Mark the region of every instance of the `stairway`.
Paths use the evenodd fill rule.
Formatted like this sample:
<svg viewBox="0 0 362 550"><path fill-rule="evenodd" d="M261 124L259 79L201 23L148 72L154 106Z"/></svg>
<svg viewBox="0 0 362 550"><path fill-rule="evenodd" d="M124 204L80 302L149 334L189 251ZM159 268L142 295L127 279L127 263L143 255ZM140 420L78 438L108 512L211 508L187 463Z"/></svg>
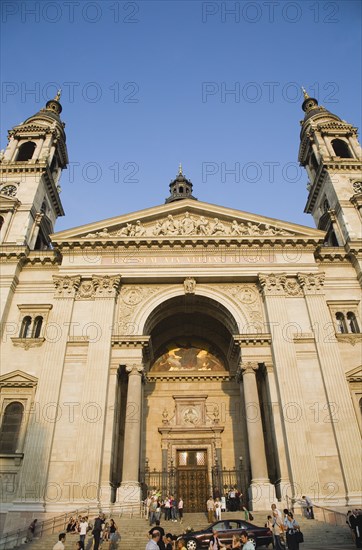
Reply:
<svg viewBox="0 0 362 550"><path fill-rule="evenodd" d="M300 545L300 550L353 550L355 547L348 527L334 526L313 520L308 520L297 515L296 519L300 524L304 537L305 543ZM144 550L148 539L147 535L149 528L148 522L142 518L131 518L124 516L120 517L113 515L121 533L122 538L118 546L118 550ZM165 531L180 535L188 526L196 530L205 528L208 524L206 514L201 513L189 514L185 513L183 524L179 523L160 521ZM19 546L20 550L51 550L58 539L57 533L45 536L30 543ZM269 511L264 512L253 512L254 519L252 523L259 525L264 525ZM78 535L67 535L65 546L66 550L75 550L75 543L78 539ZM243 512L229 512L223 514L221 518L244 518ZM104 543L101 548L104 550L108 550L108 544Z"/></svg>

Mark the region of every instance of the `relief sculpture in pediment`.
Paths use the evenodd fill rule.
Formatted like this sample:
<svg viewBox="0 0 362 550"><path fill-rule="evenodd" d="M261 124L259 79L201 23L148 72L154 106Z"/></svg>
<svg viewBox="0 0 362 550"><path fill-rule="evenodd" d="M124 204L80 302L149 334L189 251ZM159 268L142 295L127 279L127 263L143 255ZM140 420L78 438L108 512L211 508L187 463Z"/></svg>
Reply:
<svg viewBox="0 0 362 550"><path fill-rule="evenodd" d="M290 236L295 234L282 228L273 227L269 224L264 222L256 223L250 221L222 220L217 217L212 218L208 218L204 216L191 216L188 211L184 214L176 217L171 214L152 223L145 225L139 219L135 222L128 222L113 232L105 228L97 232L87 234L82 238L97 238L132 237L139 238L143 237L168 236L220 236Z"/></svg>

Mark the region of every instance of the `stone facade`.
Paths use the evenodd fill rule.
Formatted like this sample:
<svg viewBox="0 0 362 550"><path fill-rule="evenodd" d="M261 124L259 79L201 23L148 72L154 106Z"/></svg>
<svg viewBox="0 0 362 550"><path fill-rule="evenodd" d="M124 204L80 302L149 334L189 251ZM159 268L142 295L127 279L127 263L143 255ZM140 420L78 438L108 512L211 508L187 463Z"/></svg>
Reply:
<svg viewBox="0 0 362 550"><path fill-rule="evenodd" d="M182 171L177 178L177 198L162 205L50 235L57 216L63 214L57 187L59 176L67 158L59 97L10 133L9 145L1 159L2 184L0 188L2 277L1 282L2 316L1 434L6 448L0 455L3 520L8 530L35 514L59 513L90 504L107 509L114 501L127 506L142 499L141 474L145 468L158 471L181 467L182 453L200 451L211 490L214 467L242 470L242 490L253 510L268 508L273 500L310 494L315 502L353 505L361 502L360 448L361 428L361 188L357 185L361 164L355 130L306 96L303 106L306 116L302 126L300 161L307 169L311 180L307 205L319 230L182 197ZM5 439L8 406L20 402L23 412L13 443ZM23 143L35 143L30 158L18 160Z"/></svg>

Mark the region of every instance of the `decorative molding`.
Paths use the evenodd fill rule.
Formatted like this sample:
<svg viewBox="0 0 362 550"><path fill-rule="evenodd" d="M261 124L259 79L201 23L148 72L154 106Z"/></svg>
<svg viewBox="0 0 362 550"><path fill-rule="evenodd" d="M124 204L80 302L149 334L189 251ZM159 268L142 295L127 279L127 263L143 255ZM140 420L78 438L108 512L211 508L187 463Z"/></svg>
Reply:
<svg viewBox="0 0 362 550"><path fill-rule="evenodd" d="M323 288L325 280L325 273L298 273L297 276L301 286L303 289L305 295L310 294L319 294L323 293Z"/></svg>
<svg viewBox="0 0 362 550"><path fill-rule="evenodd" d="M362 365L351 370L346 373L346 378L349 383L359 383L359 385L362 381ZM361 386L360 389L362 389Z"/></svg>
<svg viewBox="0 0 362 550"><path fill-rule="evenodd" d="M293 340L296 342L302 341L303 342L314 342L315 340L313 333L305 332L306 333L300 332L302 333L295 333L293 336Z"/></svg>
<svg viewBox="0 0 362 550"><path fill-rule="evenodd" d="M146 381L150 383L155 383L158 381L181 382L185 382L204 381L208 380L213 381L223 381L225 382L230 381L234 378L228 373L205 373L196 372L192 373L185 373L170 371L163 373L147 373Z"/></svg>
<svg viewBox="0 0 362 550"><path fill-rule="evenodd" d="M38 380L37 378L24 372L20 370L17 370L10 372L0 376L0 388L33 388L37 386Z"/></svg>
<svg viewBox="0 0 362 550"><path fill-rule="evenodd" d="M45 339L44 337L38 338L27 338L11 337L11 339L13 343L16 347L23 347L26 351L30 349L30 348L39 347L44 343Z"/></svg>
<svg viewBox="0 0 362 550"><path fill-rule="evenodd" d="M240 363L235 376L236 381L239 383L241 382L243 377L248 374L254 374L254 376L256 372L259 368L259 364L257 362L251 361L247 361L249 362L242 362Z"/></svg>
<svg viewBox="0 0 362 550"><path fill-rule="evenodd" d="M77 291L79 287L81 279L81 275L73 276L61 276L53 275L53 280L55 287L55 291L54 298L74 298Z"/></svg>
<svg viewBox="0 0 362 550"><path fill-rule="evenodd" d="M257 333L250 333L252 334L247 334L233 335L233 339L236 345L240 347L245 346L243 345L250 346L267 346L271 345L272 338L270 333L261 334Z"/></svg>
<svg viewBox="0 0 362 550"><path fill-rule="evenodd" d="M286 273L274 274L275 273L267 274L259 273L258 276L261 287L264 295L274 296L273 295L279 296L285 294L285 285L287 280Z"/></svg>
<svg viewBox="0 0 362 550"><path fill-rule="evenodd" d="M119 291L119 287L121 278L120 276L111 276L107 275L103 276L98 276L94 275L92 278L93 285L95 290L95 298L113 298L117 296Z"/></svg>
<svg viewBox="0 0 362 550"><path fill-rule="evenodd" d="M184 286L184 291L185 295L192 294L192 295L195 294L196 290L196 280L192 277L186 277L184 280L183 284Z"/></svg>
<svg viewBox="0 0 362 550"><path fill-rule="evenodd" d="M87 280L82 280L82 281L77 291L75 296L75 300L94 300L95 296L95 292L94 281L89 279L85 279Z"/></svg>
<svg viewBox="0 0 362 550"><path fill-rule="evenodd" d="M133 335L137 335L138 329L133 320L138 307L144 304L148 296L152 295L159 291L162 287L155 285L128 285L122 287L120 293L120 303L117 330L118 334Z"/></svg>
<svg viewBox="0 0 362 550"><path fill-rule="evenodd" d="M285 282L284 285L285 292L287 297L302 297L303 293L300 285L297 279L295 278L288 277Z"/></svg>
<svg viewBox="0 0 362 550"><path fill-rule="evenodd" d="M112 347L127 348L139 348L146 349L150 347L151 343L150 336L130 336L114 335L111 340L112 344Z"/></svg>
<svg viewBox="0 0 362 550"><path fill-rule="evenodd" d="M362 342L362 333L336 333L336 338L338 342L351 344L353 346Z"/></svg>

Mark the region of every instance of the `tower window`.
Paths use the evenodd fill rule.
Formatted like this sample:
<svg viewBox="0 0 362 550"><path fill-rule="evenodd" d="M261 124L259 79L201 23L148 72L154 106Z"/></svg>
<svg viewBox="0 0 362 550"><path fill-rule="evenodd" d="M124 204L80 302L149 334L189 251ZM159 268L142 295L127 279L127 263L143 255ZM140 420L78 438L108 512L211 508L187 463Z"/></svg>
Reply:
<svg viewBox="0 0 362 550"><path fill-rule="evenodd" d="M329 203L327 199L326 198L323 202L323 212L329 212L327 211L331 208L330 207Z"/></svg>
<svg viewBox="0 0 362 550"><path fill-rule="evenodd" d="M181 185L179 188L179 193L183 193L184 189Z"/></svg>
<svg viewBox="0 0 362 550"><path fill-rule="evenodd" d="M311 158L311 163L314 170L316 173L318 170L318 163L314 153L313 151L310 158Z"/></svg>
<svg viewBox="0 0 362 550"><path fill-rule="evenodd" d="M4 219L3 216L0 216L0 231L4 223Z"/></svg>
<svg viewBox="0 0 362 550"><path fill-rule="evenodd" d="M336 156L340 157L341 158L353 158L350 150L348 144L344 141L340 139L333 139L331 143Z"/></svg>
<svg viewBox="0 0 362 550"><path fill-rule="evenodd" d="M337 312L335 316L336 317L337 325L337 331L342 334L347 333L347 326L345 320L344 314L340 312Z"/></svg>
<svg viewBox="0 0 362 550"><path fill-rule="evenodd" d="M12 402L6 406L1 427L0 438L0 448L2 453L15 453L17 449L19 436L23 417L24 407L20 402Z"/></svg>
<svg viewBox="0 0 362 550"><path fill-rule="evenodd" d="M41 316L37 316L34 321L32 333L32 337L35 338L40 338L42 325L43 321L43 317Z"/></svg>
<svg viewBox="0 0 362 550"><path fill-rule="evenodd" d="M352 312L347 312L347 320L349 328L349 332L355 333L359 333L360 332L357 320L355 314Z"/></svg>
<svg viewBox="0 0 362 550"><path fill-rule="evenodd" d="M22 338L29 338L30 336L30 329L32 320L30 316L25 316L22 321L21 326L19 337Z"/></svg>
<svg viewBox="0 0 362 550"><path fill-rule="evenodd" d="M19 148L18 154L16 160L19 161L25 161L30 160L33 156L36 146L37 145L33 142L30 141L23 143Z"/></svg>

